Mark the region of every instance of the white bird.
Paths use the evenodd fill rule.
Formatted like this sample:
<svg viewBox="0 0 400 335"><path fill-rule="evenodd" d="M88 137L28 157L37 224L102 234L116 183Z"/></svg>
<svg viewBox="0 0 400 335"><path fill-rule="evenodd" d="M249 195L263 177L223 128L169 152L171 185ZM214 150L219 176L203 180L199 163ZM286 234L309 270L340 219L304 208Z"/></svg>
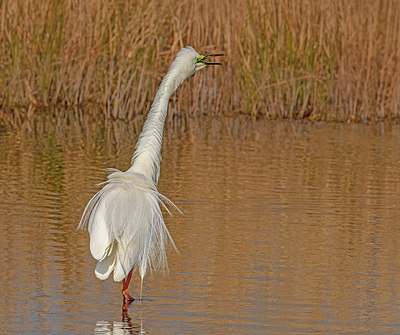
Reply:
<svg viewBox="0 0 400 335"><path fill-rule="evenodd" d="M128 294L128 287L133 272L138 269L142 282L148 268L159 270L167 269L166 248L169 241L175 246L171 236L164 222L160 206L166 207L164 203L173 204L165 197L159 193L156 186L160 175L161 147L164 124L170 97L185 80L201 69L209 65L220 65L220 63L208 62L209 57L222 56L222 54L206 55L200 55L191 47L187 47L180 50L160 85L137 143L130 168L124 172L112 168L103 188L91 198L84 211L78 228L83 229L87 228L90 236L90 250L93 257L98 261L95 270L96 277L102 280L106 280L113 271L114 281L123 281L122 295L124 300L131 301L135 300Z"/></svg>

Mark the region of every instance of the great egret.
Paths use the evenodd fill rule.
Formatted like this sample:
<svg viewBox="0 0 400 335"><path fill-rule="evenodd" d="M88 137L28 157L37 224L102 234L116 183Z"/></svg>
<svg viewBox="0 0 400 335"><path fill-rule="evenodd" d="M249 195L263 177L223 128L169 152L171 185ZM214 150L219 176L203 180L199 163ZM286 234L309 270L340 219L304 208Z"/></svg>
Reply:
<svg viewBox="0 0 400 335"><path fill-rule="evenodd" d="M87 228L90 236L90 250L93 257L98 261L95 270L96 277L102 280L106 280L113 271L114 281L123 281L122 295L124 300L134 301L128 292L128 286L133 272L138 268L142 283L148 267L159 269L167 268L166 249L168 240L175 246L163 219L160 204L165 208L165 203L172 204L168 199L159 193L156 186L159 179L163 128L168 106L169 98L184 81L198 71L209 65L220 65L220 63L209 62L209 58L223 54L200 55L191 47L185 47L180 50L160 85L137 143L130 168L124 172L112 168L103 188L92 197L85 209L78 227L82 229Z"/></svg>

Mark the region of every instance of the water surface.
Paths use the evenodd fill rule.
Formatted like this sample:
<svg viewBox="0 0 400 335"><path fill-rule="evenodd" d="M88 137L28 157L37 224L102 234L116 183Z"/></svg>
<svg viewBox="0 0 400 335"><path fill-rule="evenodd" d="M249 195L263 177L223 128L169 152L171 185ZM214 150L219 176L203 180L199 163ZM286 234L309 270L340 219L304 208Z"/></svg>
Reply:
<svg viewBox="0 0 400 335"><path fill-rule="evenodd" d="M0 322L3 333L54 334L157 334L161 333L182 334L391 334L400 333L400 254L399 250L400 230L400 126L387 124L363 125L266 121L246 121L238 119L205 119L187 124L183 127L168 125L164 139L162 168L159 190L177 204L185 215L174 212L172 217L166 215L166 222L181 254L169 253L170 274L166 275L150 274L144 282L143 301L135 301L123 314L119 282L97 280L94 275L95 262L89 252L87 232L75 230L86 203L99 188L95 185L105 180L107 167L128 168L141 125L118 122L96 122L76 117L58 120L43 118L22 126L20 130L0 128ZM135 298L139 295L139 280L136 275L130 289Z"/></svg>

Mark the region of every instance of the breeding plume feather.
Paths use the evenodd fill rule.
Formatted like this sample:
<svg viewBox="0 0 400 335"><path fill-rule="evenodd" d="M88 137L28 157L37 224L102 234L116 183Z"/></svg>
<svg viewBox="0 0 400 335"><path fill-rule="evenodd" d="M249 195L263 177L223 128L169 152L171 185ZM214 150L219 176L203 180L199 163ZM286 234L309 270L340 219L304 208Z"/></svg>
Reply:
<svg viewBox="0 0 400 335"><path fill-rule="evenodd" d="M206 55L200 55L191 47L187 47L180 50L160 85L137 143L130 168L124 172L112 168L102 189L91 198L85 209L78 228L87 228L90 236L90 250L93 257L98 261L95 270L96 277L103 280L107 279L112 272L115 281L123 281L123 297L129 301L133 300L127 291L132 274L137 268L142 281L149 267L159 270L167 268L166 249L169 241L175 248L174 243L164 222L160 206L167 208L166 204L174 206L169 200L158 192L157 185L160 173L161 149L164 124L170 97L182 83L196 72L208 65L221 64L207 61L214 56L222 56L222 54Z"/></svg>

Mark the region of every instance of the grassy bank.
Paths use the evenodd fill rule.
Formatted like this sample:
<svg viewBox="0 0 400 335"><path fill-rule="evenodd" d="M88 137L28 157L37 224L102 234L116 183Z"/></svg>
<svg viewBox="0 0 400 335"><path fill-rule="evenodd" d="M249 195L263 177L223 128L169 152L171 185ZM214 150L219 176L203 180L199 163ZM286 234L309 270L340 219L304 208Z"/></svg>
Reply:
<svg viewBox="0 0 400 335"><path fill-rule="evenodd" d="M0 5L0 108L2 113L33 113L39 109L54 107L85 107L113 118L130 119L147 111L160 81L179 48L190 44L201 52L222 52L226 54L224 67L208 69L196 76L178 92L172 103L169 118L177 114L187 117L195 115L240 113L273 118L307 118L329 120L374 120L399 118L400 111L400 2L395 0L366 0L362 1L326 0L215 1L211 0L161 2L152 0L142 1L97 0L73 1L3 0Z"/></svg>

